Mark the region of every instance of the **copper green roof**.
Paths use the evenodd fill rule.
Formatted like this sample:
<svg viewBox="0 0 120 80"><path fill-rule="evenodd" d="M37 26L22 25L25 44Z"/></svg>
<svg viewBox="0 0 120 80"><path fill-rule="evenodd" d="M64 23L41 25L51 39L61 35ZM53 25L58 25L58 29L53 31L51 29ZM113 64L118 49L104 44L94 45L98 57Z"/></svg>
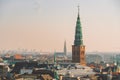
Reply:
<svg viewBox="0 0 120 80"><path fill-rule="evenodd" d="M79 13L79 6L78 9L78 15L76 25L75 36L74 45L80 46L78 45L83 45L82 33L82 29L80 20Z"/></svg>

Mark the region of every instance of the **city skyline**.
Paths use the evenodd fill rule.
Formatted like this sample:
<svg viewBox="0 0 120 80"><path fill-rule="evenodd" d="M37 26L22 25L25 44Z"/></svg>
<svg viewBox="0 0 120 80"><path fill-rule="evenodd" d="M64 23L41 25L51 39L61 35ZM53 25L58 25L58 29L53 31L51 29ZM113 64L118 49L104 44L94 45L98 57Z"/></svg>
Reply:
<svg viewBox="0 0 120 80"><path fill-rule="evenodd" d="M120 31L119 33L120 27L120 22L119 24L120 19L119 0L98 0L100 1L94 0L85 0L87 1L81 0L62 0L58 1L52 0L12 0L11 1L7 0L1 0L0 3L0 37L1 35L0 44L0 49L16 49L20 48L29 49L34 49L46 52L47 51L63 51L64 49L64 41L66 40L67 47L67 51L71 52L72 48L71 46L74 43L75 29L77 19L77 13L78 13L77 9L78 3L80 6L80 16L83 33L83 40L84 44L86 47L86 51L120 51Z"/></svg>

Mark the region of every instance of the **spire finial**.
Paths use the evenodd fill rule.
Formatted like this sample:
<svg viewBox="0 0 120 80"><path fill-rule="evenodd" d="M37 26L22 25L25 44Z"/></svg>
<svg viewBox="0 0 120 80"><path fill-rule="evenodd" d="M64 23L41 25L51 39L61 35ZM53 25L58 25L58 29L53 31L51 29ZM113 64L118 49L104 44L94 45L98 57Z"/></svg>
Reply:
<svg viewBox="0 0 120 80"><path fill-rule="evenodd" d="M80 6L78 4L78 14L79 12L79 8Z"/></svg>
<svg viewBox="0 0 120 80"><path fill-rule="evenodd" d="M79 16L80 7L78 4L78 14Z"/></svg>
<svg viewBox="0 0 120 80"><path fill-rule="evenodd" d="M80 7L78 4L78 18L79 20L79 15Z"/></svg>

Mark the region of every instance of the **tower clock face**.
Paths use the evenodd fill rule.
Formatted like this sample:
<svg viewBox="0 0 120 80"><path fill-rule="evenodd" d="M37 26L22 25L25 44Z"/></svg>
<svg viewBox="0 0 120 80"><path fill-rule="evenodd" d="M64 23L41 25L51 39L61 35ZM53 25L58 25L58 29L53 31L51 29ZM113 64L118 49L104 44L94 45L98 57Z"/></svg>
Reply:
<svg viewBox="0 0 120 80"><path fill-rule="evenodd" d="M83 46L81 46L80 49L83 49Z"/></svg>
<svg viewBox="0 0 120 80"><path fill-rule="evenodd" d="M81 46L81 49L84 49L84 46Z"/></svg>

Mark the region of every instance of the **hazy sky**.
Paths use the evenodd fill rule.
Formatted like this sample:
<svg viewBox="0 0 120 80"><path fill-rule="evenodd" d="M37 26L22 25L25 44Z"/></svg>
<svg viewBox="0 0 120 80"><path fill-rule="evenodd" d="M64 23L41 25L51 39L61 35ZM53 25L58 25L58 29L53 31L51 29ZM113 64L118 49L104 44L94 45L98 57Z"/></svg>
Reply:
<svg viewBox="0 0 120 80"><path fill-rule="evenodd" d="M120 1L118 0L0 0L0 50L7 49L19 49L17 48L30 49L28 50L34 49L45 52L48 51L63 51L64 42L66 39L67 45L68 52L69 51L71 51L74 40L74 36L77 17L78 9L77 10L78 3L80 6L80 15L83 33L84 43L86 46L86 51L120 51Z"/></svg>

